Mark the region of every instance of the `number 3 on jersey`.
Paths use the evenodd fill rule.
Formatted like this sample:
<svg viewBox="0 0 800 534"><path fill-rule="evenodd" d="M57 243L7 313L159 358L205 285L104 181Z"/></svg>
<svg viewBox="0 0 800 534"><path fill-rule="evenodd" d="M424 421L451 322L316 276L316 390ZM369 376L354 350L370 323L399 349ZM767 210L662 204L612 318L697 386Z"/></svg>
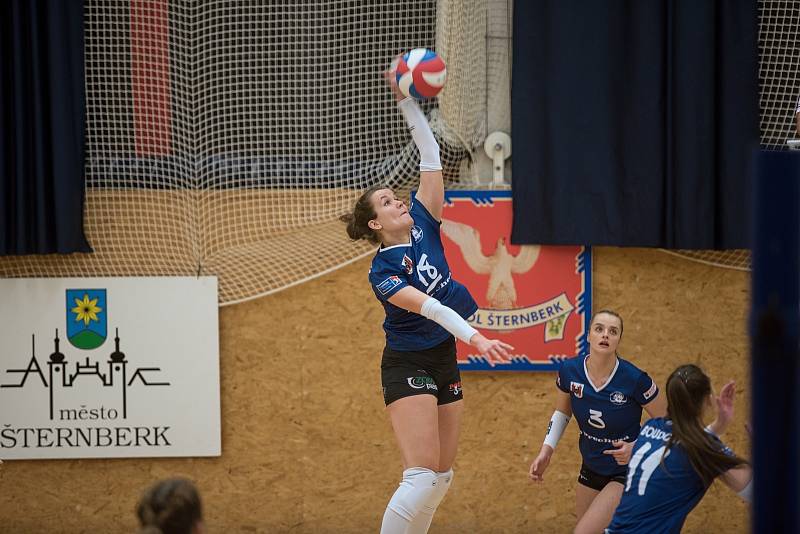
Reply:
<svg viewBox="0 0 800 534"><path fill-rule="evenodd" d="M442 278L442 276L434 266L428 263L428 257L427 253L423 253L417 265L417 271L418 277L422 285L426 287L426 293L430 294Z"/></svg>
<svg viewBox="0 0 800 534"><path fill-rule="evenodd" d="M594 427L600 429L604 429L606 426L605 422L602 419L602 411L599 410L589 409L589 414L588 423Z"/></svg>

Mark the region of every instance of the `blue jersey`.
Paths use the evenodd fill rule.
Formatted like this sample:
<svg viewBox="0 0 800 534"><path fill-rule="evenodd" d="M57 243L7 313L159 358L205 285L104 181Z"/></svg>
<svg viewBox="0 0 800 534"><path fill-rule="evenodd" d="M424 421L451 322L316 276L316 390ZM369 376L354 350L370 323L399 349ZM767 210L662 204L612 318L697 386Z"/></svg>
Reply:
<svg viewBox="0 0 800 534"><path fill-rule="evenodd" d="M380 248L373 259L369 275L371 285L376 296L385 308L386 316L383 326L386 333L387 344L391 349L401 351L413 351L431 348L445 341L451 334L439 325L419 314L407 311L388 302L389 298L406 286L411 286L433 297L454 310L465 319L476 313L477 304L464 286L451 278L450 270L445 257L440 234L441 222L434 219L422 203L414 201L409 212L414 221L409 238L410 243Z"/></svg>
<svg viewBox="0 0 800 534"><path fill-rule="evenodd" d="M688 514L697 504L708 489L692 466L682 446L677 443L666 449L672 430L672 422L665 418L654 418L646 422L639 435L630 461L625 490L606 533L613 534L646 532L651 533L679 533ZM720 449L728 454L734 454L718 438L714 437Z"/></svg>
<svg viewBox="0 0 800 534"><path fill-rule="evenodd" d="M563 361L558 373L557 386L571 397L571 408L580 429L579 446L583 462L591 471L606 476L617 476L626 472L627 467L617 464L612 455L602 454L604 450L614 449L612 442L617 440L634 441L639 433L642 407L658 395L658 389L654 381L644 372L629 362L619 357L613 371L605 384L595 385L589 380L585 355Z"/></svg>

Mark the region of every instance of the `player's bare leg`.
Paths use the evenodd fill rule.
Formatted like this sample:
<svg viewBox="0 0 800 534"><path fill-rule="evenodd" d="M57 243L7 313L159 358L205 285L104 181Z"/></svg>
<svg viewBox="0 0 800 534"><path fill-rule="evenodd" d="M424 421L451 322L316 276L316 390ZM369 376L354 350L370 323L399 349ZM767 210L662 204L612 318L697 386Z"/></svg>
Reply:
<svg viewBox="0 0 800 534"><path fill-rule="evenodd" d="M463 399L458 401L442 405L438 407L438 424L440 451L439 455L438 472L445 472L451 469L456 456L464 405Z"/></svg>
<svg viewBox="0 0 800 534"><path fill-rule="evenodd" d="M575 534L596 534L608 526L619 503L624 488L621 483L613 481L607 484L600 493L579 483L576 488L576 513L578 520L575 530ZM591 494L595 497L590 498Z"/></svg>
<svg viewBox="0 0 800 534"><path fill-rule="evenodd" d="M583 485L584 484L577 484L575 489L576 495L576 521L579 523L592 503L595 498L600 492Z"/></svg>
<svg viewBox="0 0 800 534"><path fill-rule="evenodd" d="M384 515L381 530L381 534L410 534L413 520L437 498L438 473L440 449L439 440L437 398L432 395L417 395L402 398L391 403L387 409L401 453L404 468L402 481L390 500Z"/></svg>
<svg viewBox="0 0 800 534"><path fill-rule="evenodd" d="M411 467L422 467L438 472L440 451L439 439L437 399L434 395L416 395L399 399L391 403L386 409L401 453L404 469Z"/></svg>

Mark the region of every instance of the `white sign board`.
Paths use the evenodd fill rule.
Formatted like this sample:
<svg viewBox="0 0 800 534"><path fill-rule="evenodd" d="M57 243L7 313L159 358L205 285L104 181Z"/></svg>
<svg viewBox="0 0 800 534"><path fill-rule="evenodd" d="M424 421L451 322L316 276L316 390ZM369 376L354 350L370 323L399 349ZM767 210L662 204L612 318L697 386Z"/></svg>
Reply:
<svg viewBox="0 0 800 534"><path fill-rule="evenodd" d="M217 278L160 277L138 278L0 279L0 459L90 458L188 456L217 456L221 454L220 423Z"/></svg>

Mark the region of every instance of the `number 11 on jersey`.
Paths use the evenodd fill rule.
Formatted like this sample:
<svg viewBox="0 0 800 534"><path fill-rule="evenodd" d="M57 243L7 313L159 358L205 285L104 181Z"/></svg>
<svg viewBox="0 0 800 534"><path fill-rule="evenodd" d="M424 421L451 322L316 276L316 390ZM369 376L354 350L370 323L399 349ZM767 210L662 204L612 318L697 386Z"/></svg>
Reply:
<svg viewBox="0 0 800 534"><path fill-rule="evenodd" d="M640 464L642 472L639 481L637 491L638 495L644 495L647 484L654 471L661 461L662 455L666 458L672 451L668 450L664 453L666 446L662 446L653 451L643 462L642 460L645 455L652 447L651 443L645 442L642 446L633 456L630 461L627 478L627 482L625 490L627 492L631 487L633 478Z"/></svg>

